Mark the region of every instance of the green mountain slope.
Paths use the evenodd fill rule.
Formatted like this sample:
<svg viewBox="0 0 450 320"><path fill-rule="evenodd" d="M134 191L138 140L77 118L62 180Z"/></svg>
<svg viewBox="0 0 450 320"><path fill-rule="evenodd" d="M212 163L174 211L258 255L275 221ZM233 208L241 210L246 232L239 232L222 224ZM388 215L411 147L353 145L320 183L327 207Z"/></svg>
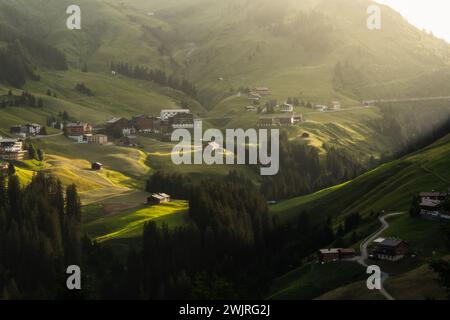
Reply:
<svg viewBox="0 0 450 320"><path fill-rule="evenodd" d="M307 196L291 199L280 203L272 207L272 212L284 219L293 218L303 210L308 210L318 217L324 219L328 214L332 215L347 214L354 212L359 212L367 215L371 212L392 211L399 211L408 210L414 195L421 191L434 190L446 190L450 185L450 173L448 169L450 164L450 135L424 149L395 161L383 165L357 178L342 185L333 187Z"/></svg>
<svg viewBox="0 0 450 320"><path fill-rule="evenodd" d="M121 2L112 0L98 1L80 0L78 4L82 10L82 30L72 31L65 27L66 9L72 3L68 0L4 1L0 3L1 9L0 22L12 25L20 32L31 34L60 49L68 55L69 64L80 68L86 61L92 70L106 70L108 61L125 61L162 69L193 81L200 87L204 99L210 108L225 97L230 88L261 86L270 86L276 98L284 99L288 96L301 95L306 99L326 102L331 99L358 99L379 96L402 96L411 94L411 87L415 87L414 94L438 94L447 89L441 81L449 78L450 45L411 26L398 14L386 6L382 6L382 30L372 32L366 28L367 8L372 2L365 0L349 0L271 1L267 0L245 1L232 0L224 1L189 0L180 1L136 0ZM220 76L225 81L217 81Z"/></svg>

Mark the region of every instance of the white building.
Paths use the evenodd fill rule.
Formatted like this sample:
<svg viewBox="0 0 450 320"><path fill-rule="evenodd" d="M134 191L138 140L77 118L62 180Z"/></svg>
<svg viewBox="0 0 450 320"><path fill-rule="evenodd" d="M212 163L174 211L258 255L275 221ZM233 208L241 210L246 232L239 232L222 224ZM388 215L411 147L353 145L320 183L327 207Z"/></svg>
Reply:
<svg viewBox="0 0 450 320"><path fill-rule="evenodd" d="M329 110L337 111L341 109L341 103L338 101L332 101L329 106Z"/></svg>
<svg viewBox="0 0 450 320"><path fill-rule="evenodd" d="M190 110L188 109L165 109L160 111L160 119L163 120L167 120L178 114L183 113L190 113Z"/></svg>
<svg viewBox="0 0 450 320"><path fill-rule="evenodd" d="M279 111L282 112L293 112L294 110L294 106L291 104L286 103L279 105Z"/></svg>
<svg viewBox="0 0 450 320"><path fill-rule="evenodd" d="M315 105L314 104L313 109L324 112L328 109L328 106L322 105Z"/></svg>

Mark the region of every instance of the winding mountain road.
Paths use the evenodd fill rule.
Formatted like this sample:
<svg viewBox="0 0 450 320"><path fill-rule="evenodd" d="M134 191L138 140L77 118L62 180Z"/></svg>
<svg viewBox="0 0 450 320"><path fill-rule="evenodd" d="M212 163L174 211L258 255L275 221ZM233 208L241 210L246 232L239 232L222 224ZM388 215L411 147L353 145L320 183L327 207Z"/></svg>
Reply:
<svg viewBox="0 0 450 320"><path fill-rule="evenodd" d="M382 216L378 218L382 225L382 227L363 241L360 246L361 255L354 260L365 268L369 267L366 261L368 257L368 253L367 249L369 244L374 240L380 236L383 232L389 228L389 225L386 219L396 216L405 214L405 212L398 212L394 213L390 213ZM387 292L384 288L384 282L389 278L389 274L382 272L381 285L380 293L388 300L395 300L395 298Z"/></svg>

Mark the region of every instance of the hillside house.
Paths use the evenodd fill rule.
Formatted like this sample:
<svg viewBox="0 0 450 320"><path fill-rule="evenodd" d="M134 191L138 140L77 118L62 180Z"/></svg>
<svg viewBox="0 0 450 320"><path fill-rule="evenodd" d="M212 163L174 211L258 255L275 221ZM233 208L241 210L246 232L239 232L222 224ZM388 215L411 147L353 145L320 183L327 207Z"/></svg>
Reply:
<svg viewBox="0 0 450 320"><path fill-rule="evenodd" d="M0 139L0 160L12 161L13 160L24 160L26 155L26 151L24 149L24 145L23 140L19 139Z"/></svg>
<svg viewBox="0 0 450 320"><path fill-rule="evenodd" d="M194 116L190 113L177 113L177 114L170 118L169 121L169 126L173 129L177 129L181 128L186 129L193 129L194 127Z"/></svg>
<svg viewBox="0 0 450 320"><path fill-rule="evenodd" d="M339 259L339 249L335 248L332 248L328 249L320 249L318 254L319 258L319 261L323 263L338 261Z"/></svg>
<svg viewBox="0 0 450 320"><path fill-rule="evenodd" d="M164 193L160 193L156 194L157 193L153 194L148 197L147 198L147 204L152 205L156 205L169 202L171 201L171 199L170 195Z"/></svg>
<svg viewBox="0 0 450 320"><path fill-rule="evenodd" d="M318 253L319 259L320 262L324 263L337 261L341 260L354 258L356 256L356 252L354 249L350 248L330 248L328 249L320 249Z"/></svg>
<svg viewBox="0 0 450 320"><path fill-rule="evenodd" d="M447 192L437 192L433 191L431 192L423 192L419 193L419 196L423 202L425 200L430 200L445 201L446 199L449 195Z"/></svg>
<svg viewBox="0 0 450 320"><path fill-rule="evenodd" d="M64 130L65 135L70 138L78 141L80 136L86 135L88 134L92 134L92 129L93 129L91 125L87 123L78 122L76 123L71 123L67 124Z"/></svg>
<svg viewBox="0 0 450 320"><path fill-rule="evenodd" d="M252 92L257 94L261 96L266 96L271 95L271 92L269 88L265 87L256 87L252 89Z"/></svg>
<svg viewBox="0 0 450 320"><path fill-rule="evenodd" d="M144 115L139 115L134 117L133 117L131 121L132 123L132 127L139 133L152 133L154 130L156 122L156 118Z"/></svg>
<svg viewBox="0 0 450 320"><path fill-rule="evenodd" d="M294 122L295 123L300 123L304 121L303 116L304 115L300 114L295 113L293 114Z"/></svg>
<svg viewBox="0 0 450 320"><path fill-rule="evenodd" d="M388 238L384 239L381 239L377 242L375 242L375 247L372 252L372 255L376 258L380 260L397 261L403 258L407 254L409 250L409 246L407 242L406 242L401 239L395 238Z"/></svg>
<svg viewBox="0 0 450 320"><path fill-rule="evenodd" d="M12 126L10 129L10 133L15 135L28 136L34 136L39 135L42 128L41 125L34 123L27 123L29 124Z"/></svg>
<svg viewBox="0 0 450 320"><path fill-rule="evenodd" d="M313 108L315 110L319 111L324 112L328 110L328 106L322 105L316 104L318 105L314 105Z"/></svg>
<svg viewBox="0 0 450 320"><path fill-rule="evenodd" d="M99 134L94 134L90 136L90 139L88 139L88 143L94 144L105 145L108 143L108 137L107 135Z"/></svg>
<svg viewBox="0 0 450 320"><path fill-rule="evenodd" d="M291 113L285 113L281 114L270 114L264 115L259 117L258 122L258 126L261 127L286 126L291 126L295 124L297 122L301 122L302 120L302 116L297 114Z"/></svg>
<svg viewBox="0 0 450 320"><path fill-rule="evenodd" d="M292 113L294 110L294 106L291 104L285 103L278 106L280 112L287 113L285 112L289 113Z"/></svg>
<svg viewBox="0 0 450 320"><path fill-rule="evenodd" d="M337 111L341 110L341 103L338 101L333 101L331 102L330 102L328 106L328 110L333 111Z"/></svg>
<svg viewBox="0 0 450 320"><path fill-rule="evenodd" d="M95 162L91 164L91 169L95 171L99 171L102 170L103 166L103 164L98 162Z"/></svg>
<svg viewBox="0 0 450 320"><path fill-rule="evenodd" d="M108 138L106 135L98 134L86 134L76 137L72 137L79 144L97 144L104 145L108 143Z"/></svg>
<svg viewBox="0 0 450 320"><path fill-rule="evenodd" d="M257 110L256 106L246 106L245 109L245 111L250 112L256 112Z"/></svg>
<svg viewBox="0 0 450 320"><path fill-rule="evenodd" d="M162 109L160 113L160 119L164 121L168 120L174 116L181 113L191 113L189 109Z"/></svg>
<svg viewBox="0 0 450 320"><path fill-rule="evenodd" d="M450 192L436 192L423 192L419 193L420 201L419 205L420 213L421 217L428 219L450 221L450 212L448 212L444 209L443 202L450 200Z"/></svg>
<svg viewBox="0 0 450 320"><path fill-rule="evenodd" d="M15 136L23 139L27 138L27 135L22 128L22 126L18 125L19 126L14 126L10 127L10 133Z"/></svg>
<svg viewBox="0 0 450 320"><path fill-rule="evenodd" d="M247 96L248 99L252 101L259 101L262 97L261 95L255 92L250 92Z"/></svg>

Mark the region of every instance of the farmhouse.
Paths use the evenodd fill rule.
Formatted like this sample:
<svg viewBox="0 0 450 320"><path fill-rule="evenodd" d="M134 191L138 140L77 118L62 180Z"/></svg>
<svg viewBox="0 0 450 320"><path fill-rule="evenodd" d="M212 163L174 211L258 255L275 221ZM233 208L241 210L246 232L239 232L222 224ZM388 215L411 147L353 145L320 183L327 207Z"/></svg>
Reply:
<svg viewBox="0 0 450 320"><path fill-rule="evenodd" d="M269 88L265 87L256 87L252 89L252 93L253 92L260 95L261 96L266 96L271 94L271 90L270 92Z"/></svg>
<svg viewBox="0 0 450 320"><path fill-rule="evenodd" d="M179 129L181 128L190 129L194 128L194 117L192 114L188 113L178 113L169 119L169 126L173 129Z"/></svg>
<svg viewBox="0 0 450 320"><path fill-rule="evenodd" d="M144 115L140 115L133 117L131 121L132 125L132 126L137 132L142 133L150 133L154 131L155 126L156 118Z"/></svg>
<svg viewBox="0 0 450 320"><path fill-rule="evenodd" d="M433 191L431 192L423 192L419 193L419 197L420 197L422 201L427 200L432 200L443 201L447 198L448 194L447 192L437 192Z"/></svg>
<svg viewBox="0 0 450 320"><path fill-rule="evenodd" d="M290 113L294 111L294 106L291 104L285 103L278 106L280 112L288 112Z"/></svg>
<svg viewBox="0 0 450 320"><path fill-rule="evenodd" d="M156 194L157 193L153 194L148 197L147 198L147 204L151 205L155 205L163 203L170 202L171 200L171 199L170 195L164 193L160 193Z"/></svg>
<svg viewBox="0 0 450 320"><path fill-rule="evenodd" d="M22 160L25 158L26 152L24 148L23 140L19 139L0 139L0 160Z"/></svg>
<svg viewBox="0 0 450 320"><path fill-rule="evenodd" d="M350 259L356 256L356 252L354 249L350 248L346 249L342 248L331 248L327 249L320 249L318 253L320 263L321 262L325 262L323 263L337 261L345 259Z"/></svg>
<svg viewBox="0 0 450 320"><path fill-rule="evenodd" d="M430 219L443 220L447 221L450 220L450 212L445 209L444 202L446 201L450 201L450 194L447 192L436 192L422 192L419 194L420 200L419 207L420 211L420 215L424 218Z"/></svg>
<svg viewBox="0 0 450 320"><path fill-rule="evenodd" d="M324 112L325 111L328 109L328 106L322 105L316 104L318 105L314 105L313 108L313 109Z"/></svg>
<svg viewBox="0 0 450 320"><path fill-rule="evenodd" d="M303 118L302 117L301 115L293 113L285 113L281 114L272 114L261 116L259 117L258 122L258 126L261 127L284 126L291 126L295 124L297 122L301 122Z"/></svg>
<svg viewBox="0 0 450 320"><path fill-rule="evenodd" d="M254 106L246 106L245 109L247 112L256 112L257 110L258 109Z"/></svg>
<svg viewBox="0 0 450 320"><path fill-rule="evenodd" d="M91 164L91 169L97 171L98 171L102 170L103 166L103 164L98 162L95 162Z"/></svg>
<svg viewBox="0 0 450 320"><path fill-rule="evenodd" d="M106 135L100 134L95 134L88 136L88 143L95 144L97 144L104 145L108 143L108 138Z"/></svg>
<svg viewBox="0 0 450 320"><path fill-rule="evenodd" d="M174 116L180 113L190 113L190 110L188 109L162 109L160 113L160 119L163 120L168 120Z"/></svg>
<svg viewBox="0 0 450 320"><path fill-rule="evenodd" d="M329 103L328 108L329 110L333 111L337 111L341 109L341 105L339 101L333 101Z"/></svg>
<svg viewBox="0 0 450 320"><path fill-rule="evenodd" d="M397 261L403 258L407 253L409 249L409 245L404 241L400 239L396 238L387 238L385 239L380 239L380 241L376 243L375 247L372 253L377 259L384 260L393 261Z"/></svg>
<svg viewBox="0 0 450 320"><path fill-rule="evenodd" d="M12 126L10 129L10 133L12 134L19 135L31 136L35 136L39 134L41 130L41 125L34 123L27 123L29 124Z"/></svg>
<svg viewBox="0 0 450 320"><path fill-rule="evenodd" d="M248 99L254 101L259 101L262 97L261 95L255 92L250 92L247 96Z"/></svg>
<svg viewBox="0 0 450 320"><path fill-rule="evenodd" d="M87 123L78 122L76 123L71 123L67 124L64 131L66 136L72 139L79 140L79 137L88 134L92 134L92 127L91 125Z"/></svg>
<svg viewBox="0 0 450 320"><path fill-rule="evenodd" d="M332 248L328 249L320 249L319 252L319 261L322 262L329 262L338 261L339 259L339 250L336 248Z"/></svg>

